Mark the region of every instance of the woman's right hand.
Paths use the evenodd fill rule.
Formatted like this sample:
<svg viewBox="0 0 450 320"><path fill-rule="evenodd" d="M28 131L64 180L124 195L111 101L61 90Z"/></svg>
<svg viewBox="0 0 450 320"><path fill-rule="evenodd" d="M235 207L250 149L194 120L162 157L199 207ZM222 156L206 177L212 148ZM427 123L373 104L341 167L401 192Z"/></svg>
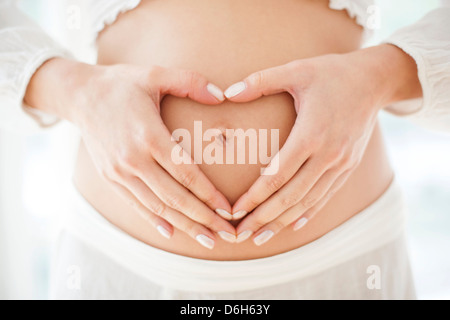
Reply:
<svg viewBox="0 0 450 320"><path fill-rule="evenodd" d="M164 96L168 94L179 97L187 97L200 103L212 105L221 103L224 99L221 90L209 83L206 78L192 71L171 69L160 67L140 67L129 65L94 66L61 59L52 59L41 68L31 80L25 99L29 105L57 115L75 124L80 130L87 148L99 172L140 214L143 218L157 228L160 233L169 239L173 235L173 227L187 233L205 247L212 249L215 243L215 233L230 242L235 242L235 228L219 215L230 219L231 206L226 199L204 175L196 164L175 164L171 157L172 151L177 145L160 117L160 103ZM53 100L46 99L45 90ZM53 79L66 79L59 83ZM54 110L48 110L51 104ZM186 157L192 158L185 152Z"/></svg>

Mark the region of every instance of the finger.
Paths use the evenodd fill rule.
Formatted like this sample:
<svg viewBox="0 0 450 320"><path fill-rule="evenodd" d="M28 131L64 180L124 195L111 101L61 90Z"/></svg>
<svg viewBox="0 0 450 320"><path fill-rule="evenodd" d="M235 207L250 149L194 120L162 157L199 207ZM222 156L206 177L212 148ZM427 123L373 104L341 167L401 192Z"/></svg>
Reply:
<svg viewBox="0 0 450 320"><path fill-rule="evenodd" d="M242 81L234 84L224 91L225 97L234 102L247 102L266 95L271 95L283 92L292 92L291 88L295 83L295 68L293 63L289 63L281 66L271 68L256 72L252 74Z"/></svg>
<svg viewBox="0 0 450 320"><path fill-rule="evenodd" d="M200 224L193 221L181 213L180 213L164 204L138 177L129 177L124 182L128 189L134 194L138 201L137 210L145 212L150 211L155 215L169 222L176 228L184 232L199 243L201 245L209 249L213 249L215 244L215 235L207 228ZM140 202L143 205L139 205Z"/></svg>
<svg viewBox="0 0 450 320"><path fill-rule="evenodd" d="M259 241L265 237L257 238L262 232L266 230L265 226L276 219L288 210L295 207L299 216L316 203L316 199L320 198L322 193L326 192L336 178L338 174L336 169L329 170L322 165L320 161L311 160L307 162L290 182L277 193L259 207L250 215L241 222L237 229L238 236L241 232L248 231L255 233L255 238ZM274 235L276 230L272 230ZM265 230L261 231L264 226Z"/></svg>
<svg viewBox="0 0 450 320"><path fill-rule="evenodd" d="M294 231L297 231L304 227L308 223L329 201L341 188L349 178L353 170L348 170L342 174L335 182L328 192L326 196L321 200L312 208L307 211L298 219L293 223L293 227Z"/></svg>
<svg viewBox="0 0 450 320"><path fill-rule="evenodd" d="M286 184L298 171L302 166L306 165L307 161L311 154L311 142L308 138L303 140L296 137L303 136L302 129L297 122L293 127L289 136L286 142L279 152L275 155L268 166L263 173L248 190L237 200L232 209L233 215L233 219L237 220L242 218L261 204Z"/></svg>
<svg viewBox="0 0 450 320"><path fill-rule="evenodd" d="M194 71L165 68L158 67L158 81L160 92L162 96L169 94L175 96L183 98L187 97L195 101L205 104L218 104L224 101L225 99L223 92L220 88L208 81L206 77Z"/></svg>
<svg viewBox="0 0 450 320"><path fill-rule="evenodd" d="M259 246L267 242L273 238L277 234L291 224L295 227L294 232L302 228L309 222L313 215L317 214L327 202L329 199L325 197L316 204L316 205L307 210L301 217L302 218L298 219L299 213L293 208L287 212L265 226L256 232L253 238L254 243ZM294 220L296 223L294 224Z"/></svg>
<svg viewBox="0 0 450 320"><path fill-rule="evenodd" d="M147 165L146 169L143 169L139 177L153 192L157 197L169 207L187 216L192 220L205 226L221 235L225 235L227 239L232 239L234 243L235 229L231 224L223 219L197 198L184 187L167 174L167 173L155 163L152 165Z"/></svg>
<svg viewBox="0 0 450 320"><path fill-rule="evenodd" d="M157 216L149 210L143 207L140 201L126 188L120 184L116 182L112 182L112 186L116 191L132 208L136 209L135 212L137 212L142 219L150 224L156 228L161 235L168 239L172 238L173 232L173 226L165 220Z"/></svg>
<svg viewBox="0 0 450 320"><path fill-rule="evenodd" d="M231 206L225 197L211 182L194 162L190 155L177 144L171 136L167 128L163 125L153 128L153 137L160 137L157 139L152 139L152 143L150 151L155 161L179 183L195 195L200 200L223 217L231 220Z"/></svg>
<svg viewBox="0 0 450 320"><path fill-rule="evenodd" d="M311 205L306 206L301 203L292 207L277 218L256 232L253 238L254 243L259 246L269 241L274 236L294 222L294 230L296 231L304 227L309 220L322 209L325 204L329 201L334 193L334 186L338 183L342 183L347 177L347 172L337 176L337 179L330 180L325 177L319 180L309 193L314 198L319 200L312 202Z"/></svg>

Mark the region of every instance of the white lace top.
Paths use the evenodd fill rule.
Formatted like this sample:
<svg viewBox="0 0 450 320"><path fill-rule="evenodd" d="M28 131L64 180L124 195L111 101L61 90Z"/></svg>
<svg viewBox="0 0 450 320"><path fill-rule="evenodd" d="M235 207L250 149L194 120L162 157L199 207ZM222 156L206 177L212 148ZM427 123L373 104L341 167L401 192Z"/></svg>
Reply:
<svg viewBox="0 0 450 320"><path fill-rule="evenodd" d="M0 127L28 131L32 129L51 125L59 119L38 112L24 105L23 98L29 81L34 73L46 60L56 56L71 57L70 53L44 32L17 8L14 0L0 0ZM396 114L410 117L434 128L442 128L450 131L450 7L443 6L426 15L422 20L393 34L386 42L396 45L412 56L417 63L419 76L423 91L423 98L399 103L386 109ZM112 24L120 13L134 9L141 0L85 0L89 12L92 41L97 35L107 24ZM367 31L371 30L370 17L374 0L329 0L329 8L337 10L346 10L351 17ZM448 4L450 0L444 0Z"/></svg>

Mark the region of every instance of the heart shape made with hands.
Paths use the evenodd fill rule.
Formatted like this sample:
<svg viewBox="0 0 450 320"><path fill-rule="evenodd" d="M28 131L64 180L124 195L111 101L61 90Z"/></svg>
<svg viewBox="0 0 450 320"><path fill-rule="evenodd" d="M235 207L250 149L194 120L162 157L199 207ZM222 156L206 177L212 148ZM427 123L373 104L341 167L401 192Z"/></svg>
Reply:
<svg viewBox="0 0 450 320"><path fill-rule="evenodd" d="M230 208L240 200L245 194L263 173L267 174L270 170L262 171L269 163L271 159L279 150L280 144L286 140L295 121L296 115L291 96L287 93L270 95L261 100L259 96L245 102L235 103L228 98L247 88L243 81L232 86L223 93L221 89L209 83L206 90L220 102L213 107L193 101L188 103L190 108L186 108L186 100L180 100L169 98L161 107L161 114L165 124L183 149L191 155L202 171L216 188L227 198L230 204ZM228 220L240 220L249 214L246 210L218 210L219 215ZM245 148L234 148L240 143L246 144ZM230 162L227 158L229 154L233 154ZM231 145L235 152L227 149ZM189 128L180 131L180 127ZM244 151L241 156L240 150ZM262 160L261 154L265 156Z"/></svg>
<svg viewBox="0 0 450 320"><path fill-rule="evenodd" d="M205 166L200 167L219 191L230 190L223 195L240 193L233 204L231 212L216 211L224 218L230 220L241 220L236 228L237 242L241 242L254 234L254 242L259 245L265 242L281 230L290 225L296 230L303 228L308 221L314 217L344 184L360 163L373 132L377 119L378 113L383 106L384 90L374 92L372 88L359 84L368 83L373 79L370 74L362 73L366 64L365 55L360 56L355 53L342 55L326 55L293 61L287 64L255 72L243 80L229 87L222 96L219 88L209 86L207 91L217 99L218 109L214 112L220 112L220 104L225 101L230 101L226 108L237 107L242 103L250 105L263 96L264 100L285 97L289 97L284 106L291 111L287 116L291 125L286 136L282 147L276 152L271 154L270 164L263 173L259 172L251 178L250 166L245 167L244 171L237 175L226 167L219 167L223 175L234 177L230 180L224 177L225 185ZM281 108L273 109L273 105L264 116L254 114L258 122L268 118L271 123L268 128L273 127L273 121L280 118ZM188 118L193 111L189 108L183 115ZM273 174L265 174L267 170L277 168ZM239 124L239 116L231 120ZM237 183L235 177L243 177ZM284 117L280 122L286 122Z"/></svg>

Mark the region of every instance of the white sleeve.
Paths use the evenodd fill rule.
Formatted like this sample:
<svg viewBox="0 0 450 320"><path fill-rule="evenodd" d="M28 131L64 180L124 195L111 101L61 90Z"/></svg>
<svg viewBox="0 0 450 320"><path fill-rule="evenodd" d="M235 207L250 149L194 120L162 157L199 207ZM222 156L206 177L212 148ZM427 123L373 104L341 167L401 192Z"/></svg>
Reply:
<svg viewBox="0 0 450 320"><path fill-rule="evenodd" d="M0 128L16 131L27 132L55 124L59 119L31 108L24 104L23 99L29 82L32 76L43 63L53 57L71 57L71 54L53 40L35 23L17 8L14 0L0 0Z"/></svg>
<svg viewBox="0 0 450 320"><path fill-rule="evenodd" d="M450 131L450 7L443 6L432 11L426 15L420 20L414 24L399 30L389 37L385 42L395 45L411 56L416 62L418 69L418 76L422 87L423 97L419 99L404 101L388 106L385 110L396 115L408 117L414 122L431 129Z"/></svg>
<svg viewBox="0 0 450 320"><path fill-rule="evenodd" d="M88 0L87 4L89 8L90 14L89 16L90 20L91 33L92 39L90 39L90 44L94 43L99 32L103 30L105 27L114 23L120 14L134 9L140 4L141 0Z"/></svg>

